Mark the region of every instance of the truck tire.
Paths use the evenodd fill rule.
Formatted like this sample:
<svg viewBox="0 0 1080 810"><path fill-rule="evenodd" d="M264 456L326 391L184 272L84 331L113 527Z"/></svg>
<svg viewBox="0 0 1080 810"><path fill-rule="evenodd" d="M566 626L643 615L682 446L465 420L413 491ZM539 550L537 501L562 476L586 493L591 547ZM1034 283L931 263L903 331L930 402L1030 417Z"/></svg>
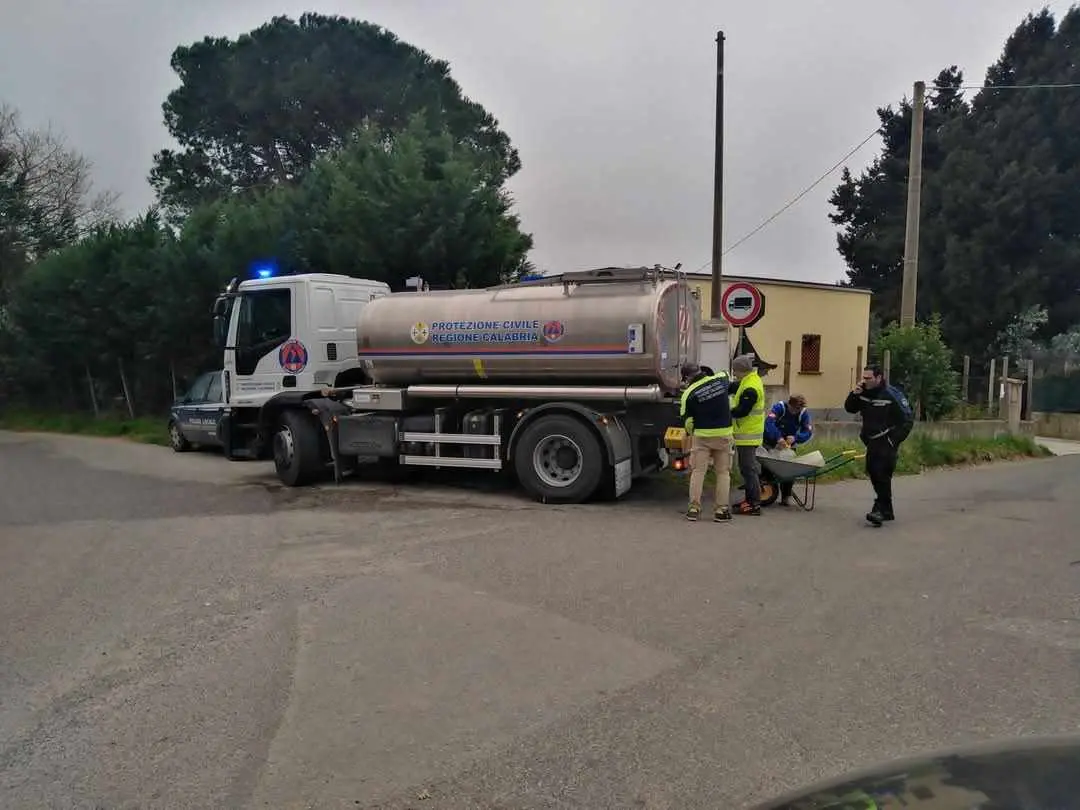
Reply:
<svg viewBox="0 0 1080 810"><path fill-rule="evenodd" d="M273 438L273 456L277 475L284 484L291 487L305 486L325 476L327 471L328 449L325 437L318 423L310 414L297 410L284 410Z"/></svg>
<svg viewBox="0 0 1080 810"><path fill-rule="evenodd" d="M608 464L601 442L591 428L578 418L563 414L553 414L540 417L525 428L514 449L514 468L520 483L533 498L544 503L570 504L583 502L592 497L598 488Z"/></svg>

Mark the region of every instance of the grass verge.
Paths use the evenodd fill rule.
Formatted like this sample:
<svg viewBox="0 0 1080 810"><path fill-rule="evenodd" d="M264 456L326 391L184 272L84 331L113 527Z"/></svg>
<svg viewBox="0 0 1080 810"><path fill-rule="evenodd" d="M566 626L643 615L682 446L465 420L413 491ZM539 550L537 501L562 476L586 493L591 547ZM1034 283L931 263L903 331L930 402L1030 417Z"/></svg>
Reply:
<svg viewBox="0 0 1080 810"><path fill-rule="evenodd" d="M166 420L162 418L139 417L134 420L115 416L95 417L91 415L46 413L23 411L7 411L0 414L0 429L13 431L61 433L105 437L120 437L144 443L167 446L169 442Z"/></svg>
<svg viewBox="0 0 1080 810"><path fill-rule="evenodd" d="M1004 436L996 438L974 438L943 440L919 434L915 434L902 444L896 471L897 475L917 474L927 469L957 467L1000 461L1051 456L1049 451L1036 443L1033 438L1025 436ZM817 450L827 459L846 451L865 452L861 442L854 440L843 442L812 442L799 450L800 454ZM817 478L821 482L866 478L863 460L857 459ZM741 486L742 480L733 459L732 480L733 486ZM707 490L713 486L714 478L710 469L706 483ZM685 481L686 473L672 474L678 481Z"/></svg>
<svg viewBox="0 0 1080 810"><path fill-rule="evenodd" d="M1003 436L995 438L973 438L942 440L919 434L915 434L902 444L898 460L896 474L901 475L917 474L927 469L967 466L997 461L1044 457L1050 455L1049 451L1034 442L1033 438L1025 436ZM865 450L857 439L850 442L811 444L805 452L817 449L827 458L843 451L857 450L860 455ZM866 477L863 463L860 459L823 476L820 480L837 480Z"/></svg>

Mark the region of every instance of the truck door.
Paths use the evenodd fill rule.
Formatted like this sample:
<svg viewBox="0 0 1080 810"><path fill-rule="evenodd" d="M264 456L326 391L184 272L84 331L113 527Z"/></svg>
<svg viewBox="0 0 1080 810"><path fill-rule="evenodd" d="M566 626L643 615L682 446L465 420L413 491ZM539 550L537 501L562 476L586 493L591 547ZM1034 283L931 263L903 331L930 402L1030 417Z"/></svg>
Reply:
<svg viewBox="0 0 1080 810"><path fill-rule="evenodd" d="M288 287L274 287L243 292L235 305L238 309L234 339L235 383L231 385L232 390L231 403L239 406L247 405L258 406L274 393L295 386L296 375L307 365L307 349L301 343L291 340L294 318L292 289Z"/></svg>

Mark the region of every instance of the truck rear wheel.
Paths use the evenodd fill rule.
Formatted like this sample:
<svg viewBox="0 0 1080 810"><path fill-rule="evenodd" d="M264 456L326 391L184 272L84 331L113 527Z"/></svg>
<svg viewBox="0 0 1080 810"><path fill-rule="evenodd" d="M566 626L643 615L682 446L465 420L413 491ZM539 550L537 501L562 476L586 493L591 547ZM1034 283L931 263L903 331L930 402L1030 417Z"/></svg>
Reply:
<svg viewBox="0 0 1080 810"><path fill-rule="evenodd" d="M313 482L326 475L327 449L324 435L315 419L307 413L296 410L284 410L281 415L281 419L273 439L273 456L277 475L282 482L290 487L303 486Z"/></svg>
<svg viewBox="0 0 1080 810"><path fill-rule="evenodd" d="M562 414L553 414L541 417L526 427L514 449L514 466L518 479L526 491L538 501L546 503L580 503L590 498L597 490L608 463L600 441L591 428L577 418Z"/></svg>

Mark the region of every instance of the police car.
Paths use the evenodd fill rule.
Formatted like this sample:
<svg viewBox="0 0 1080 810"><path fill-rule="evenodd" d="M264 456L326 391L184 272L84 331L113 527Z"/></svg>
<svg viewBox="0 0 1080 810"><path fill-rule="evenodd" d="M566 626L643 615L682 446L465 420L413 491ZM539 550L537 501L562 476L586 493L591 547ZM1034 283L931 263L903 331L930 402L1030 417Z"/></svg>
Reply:
<svg viewBox="0 0 1080 810"><path fill-rule="evenodd" d="M171 448L177 452L185 452L194 446L207 447L219 447L223 445L219 428L225 409L223 390L223 370L217 370L199 376L185 394L175 400L170 412L168 427Z"/></svg>

